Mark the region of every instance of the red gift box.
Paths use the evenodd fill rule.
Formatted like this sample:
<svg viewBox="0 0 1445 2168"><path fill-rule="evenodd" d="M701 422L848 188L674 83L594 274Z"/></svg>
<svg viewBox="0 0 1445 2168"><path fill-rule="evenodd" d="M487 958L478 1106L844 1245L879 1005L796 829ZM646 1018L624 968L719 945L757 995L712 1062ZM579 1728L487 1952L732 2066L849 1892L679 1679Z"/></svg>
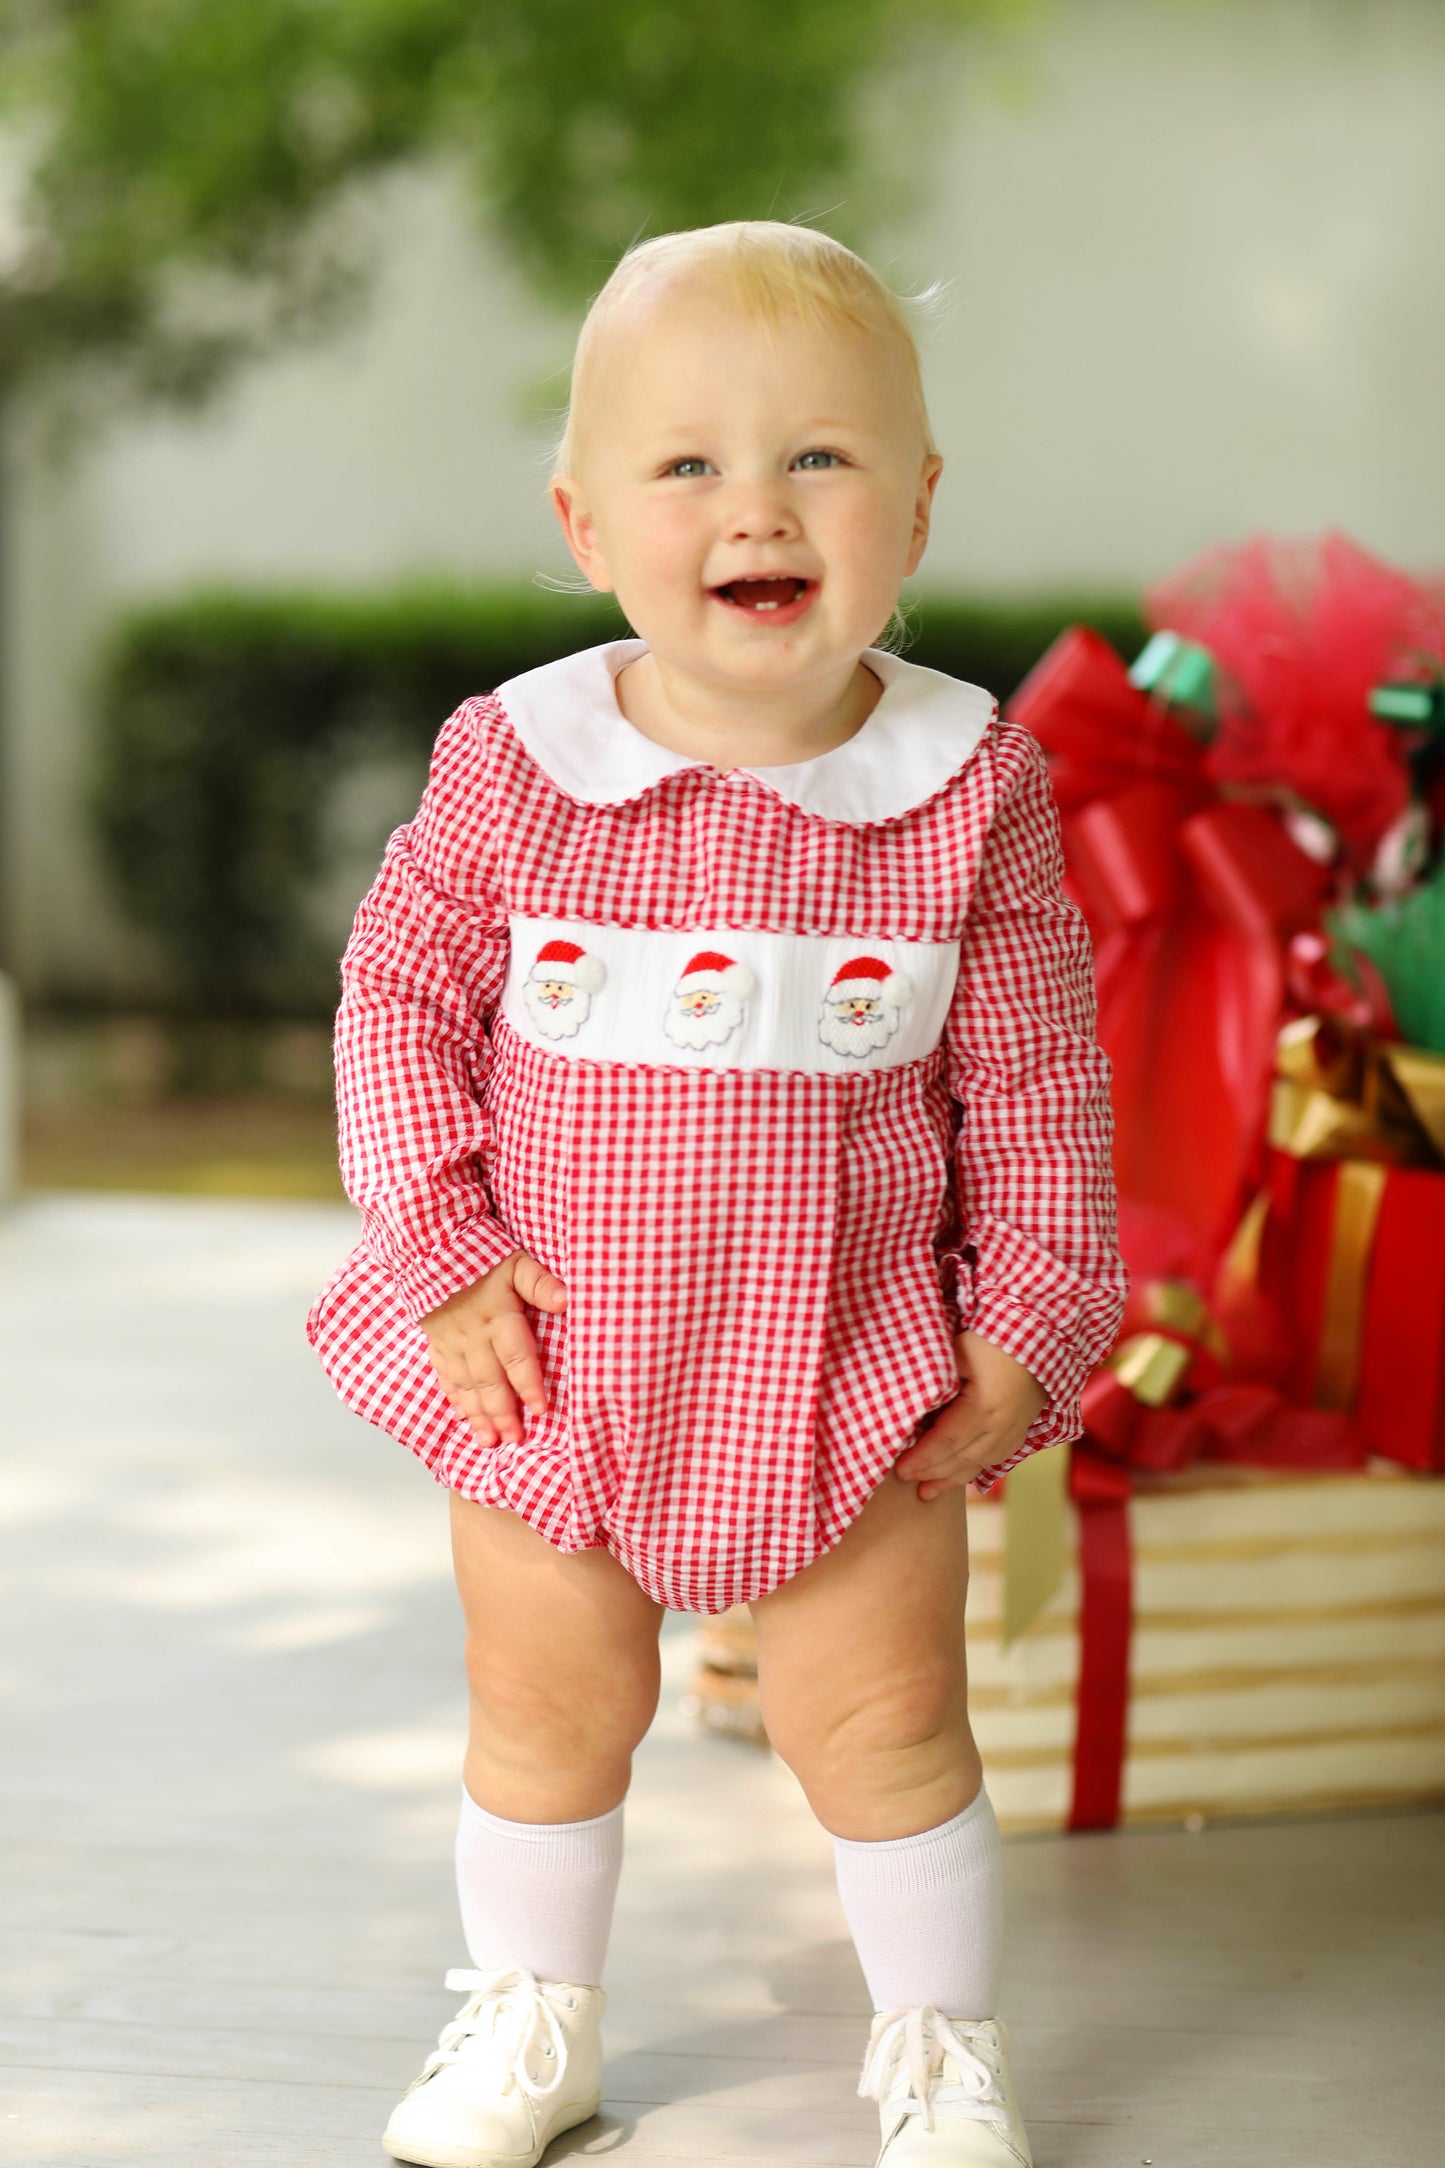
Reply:
<svg viewBox="0 0 1445 2168"><path fill-rule="evenodd" d="M1366 1160L1309 1161L1278 1152L1271 1157L1259 1265L1259 1286L1279 1314L1291 1352L1285 1388L1300 1401L1347 1411L1364 1450L1420 1470L1445 1470L1445 1174L1429 1168L1389 1166Z"/></svg>

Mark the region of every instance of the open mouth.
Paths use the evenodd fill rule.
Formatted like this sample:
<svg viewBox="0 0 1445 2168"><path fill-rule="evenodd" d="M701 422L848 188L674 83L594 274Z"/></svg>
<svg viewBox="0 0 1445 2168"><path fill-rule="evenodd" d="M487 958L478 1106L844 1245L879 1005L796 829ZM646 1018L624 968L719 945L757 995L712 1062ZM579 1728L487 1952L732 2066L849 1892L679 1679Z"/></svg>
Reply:
<svg viewBox="0 0 1445 2168"><path fill-rule="evenodd" d="M797 576L742 577L711 590L715 598L751 616L790 619L799 615L811 597L815 583Z"/></svg>

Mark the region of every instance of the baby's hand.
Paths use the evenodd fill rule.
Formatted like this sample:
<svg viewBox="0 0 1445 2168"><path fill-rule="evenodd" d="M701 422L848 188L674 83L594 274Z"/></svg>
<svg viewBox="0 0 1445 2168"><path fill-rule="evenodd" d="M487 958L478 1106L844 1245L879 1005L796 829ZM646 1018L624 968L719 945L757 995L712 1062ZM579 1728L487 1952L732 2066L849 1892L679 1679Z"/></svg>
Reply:
<svg viewBox="0 0 1445 2168"><path fill-rule="evenodd" d="M904 1480L918 1483L919 1500L927 1502L953 1487L967 1484L985 1467L1004 1461L1020 1444L1046 1401L1046 1394L1027 1369L992 1342L970 1331L956 1336L955 1355L962 1383L960 1393L937 1413L927 1431L894 1462L895 1473Z"/></svg>
<svg viewBox="0 0 1445 2168"><path fill-rule="evenodd" d="M553 1312L564 1308L568 1298L564 1283L520 1248L472 1285L447 1300L420 1320L429 1342L432 1363L449 1403L466 1417L482 1443L517 1442L522 1436L521 1402L538 1414L546 1412L546 1400L535 1342L524 1311L524 1303Z"/></svg>

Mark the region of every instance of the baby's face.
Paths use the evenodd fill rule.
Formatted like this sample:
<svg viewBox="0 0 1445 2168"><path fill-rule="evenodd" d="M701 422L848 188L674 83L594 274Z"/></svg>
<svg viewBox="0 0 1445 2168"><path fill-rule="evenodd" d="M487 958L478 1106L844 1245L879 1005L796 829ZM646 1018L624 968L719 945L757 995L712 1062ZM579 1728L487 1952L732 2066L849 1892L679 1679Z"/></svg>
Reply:
<svg viewBox="0 0 1445 2168"><path fill-rule="evenodd" d="M744 316L724 291L695 280L634 300L592 357L585 410L578 418L576 473L553 486L558 512L574 555L595 586L616 591L629 620L660 662L716 689L781 693L847 670L881 632L926 542L931 494L941 462L926 451L904 361L881 335L790 320L770 327Z"/></svg>

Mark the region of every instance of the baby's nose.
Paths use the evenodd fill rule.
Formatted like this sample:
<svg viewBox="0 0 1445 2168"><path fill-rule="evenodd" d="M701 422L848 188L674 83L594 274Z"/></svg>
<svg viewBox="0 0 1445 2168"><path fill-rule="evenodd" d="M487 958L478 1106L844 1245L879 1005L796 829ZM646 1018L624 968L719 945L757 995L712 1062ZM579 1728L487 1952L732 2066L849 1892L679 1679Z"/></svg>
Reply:
<svg viewBox="0 0 1445 2168"><path fill-rule="evenodd" d="M728 524L730 539L740 542L774 541L794 538L800 532L800 522L786 490L770 483L737 484L737 493L730 507Z"/></svg>

